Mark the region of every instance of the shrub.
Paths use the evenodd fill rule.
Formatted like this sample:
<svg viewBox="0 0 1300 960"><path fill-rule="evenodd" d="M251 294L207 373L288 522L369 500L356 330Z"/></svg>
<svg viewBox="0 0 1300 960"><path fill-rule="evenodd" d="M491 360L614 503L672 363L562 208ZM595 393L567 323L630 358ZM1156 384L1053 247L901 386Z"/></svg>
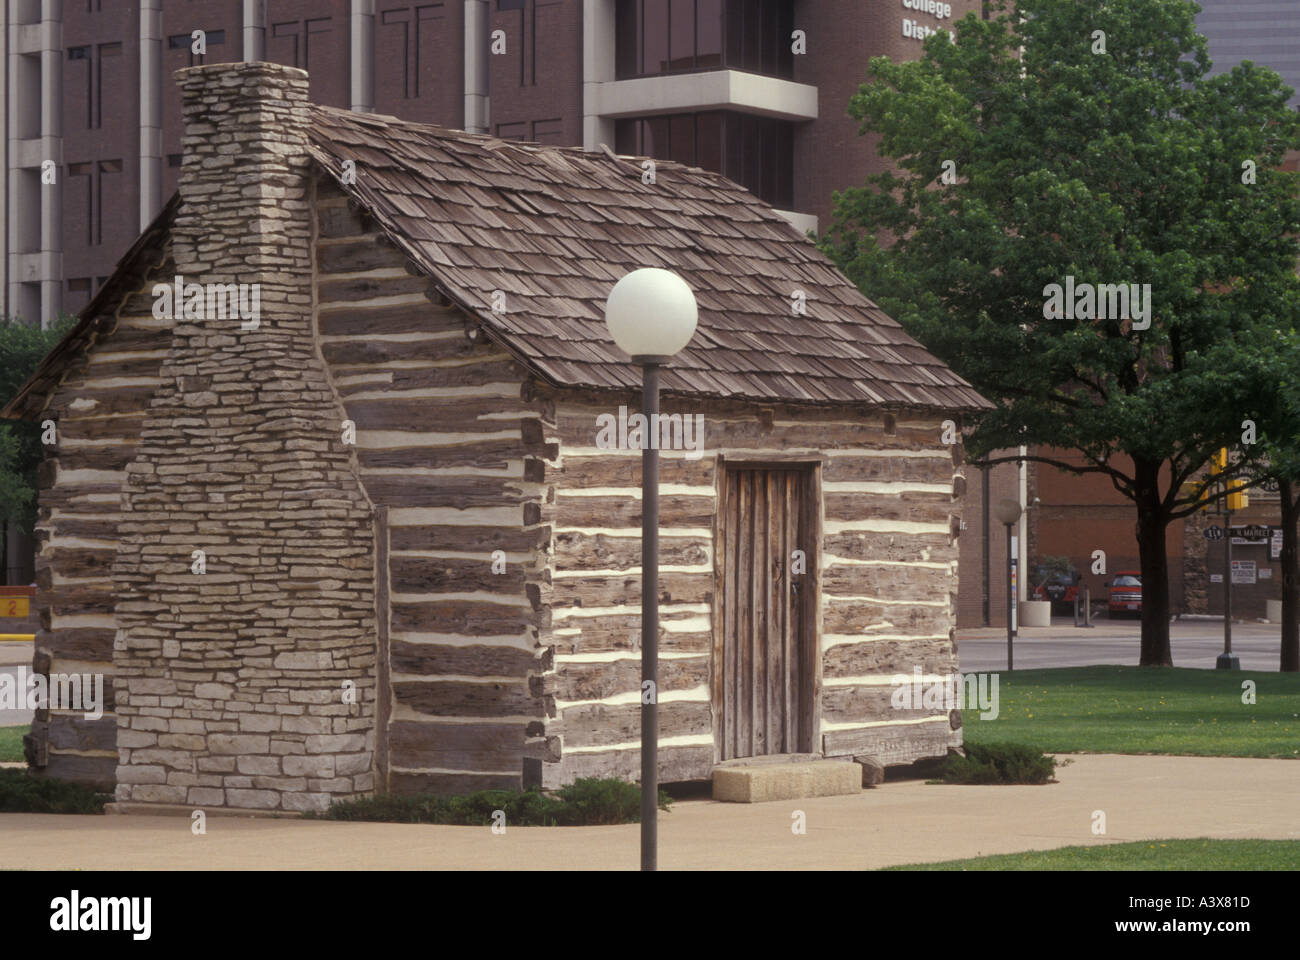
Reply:
<svg viewBox="0 0 1300 960"><path fill-rule="evenodd" d="M503 810L507 826L573 826L636 823L640 822L640 791L636 785L619 779L582 778L554 793L544 793L536 787L524 791L504 790L484 790L471 794L450 796L427 794L399 796L387 794L336 803L318 817L333 820L366 821L487 826L492 824L494 811ZM668 795L660 790L658 808L667 811L670 805Z"/></svg>
<svg viewBox="0 0 1300 960"><path fill-rule="evenodd" d="M0 812L92 814L102 814L105 803L111 800L110 796L81 785L53 778L32 776L24 769L0 769Z"/></svg>
<svg viewBox="0 0 1300 960"><path fill-rule="evenodd" d="M1044 784L1054 782L1054 774L1058 761L1033 747L1012 743L995 743L991 744L965 744L966 757L954 752L949 754L939 774L939 782L954 784Z"/></svg>

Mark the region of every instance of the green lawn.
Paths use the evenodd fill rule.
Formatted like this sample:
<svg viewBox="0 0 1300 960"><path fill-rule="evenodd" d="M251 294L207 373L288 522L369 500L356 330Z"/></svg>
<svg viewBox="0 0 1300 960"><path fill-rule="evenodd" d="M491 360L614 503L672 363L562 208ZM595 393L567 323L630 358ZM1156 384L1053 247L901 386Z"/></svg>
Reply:
<svg viewBox="0 0 1300 960"><path fill-rule="evenodd" d="M30 726L25 724L20 726L0 727L0 762L20 762L24 760L22 745L22 737L29 732Z"/></svg>
<svg viewBox="0 0 1300 960"><path fill-rule="evenodd" d="M943 871L954 870L992 871L1046 870L1181 870L1292 871L1300 869L1300 840L1219 840L1203 839L1173 839L1087 846L1073 846L1049 850L885 868L891 870Z"/></svg>
<svg viewBox="0 0 1300 960"><path fill-rule="evenodd" d="M1075 668L1005 672L999 673L999 716L993 720L981 720L977 710L964 709L962 735L970 743L1014 742L1034 746L1051 753L1075 752L1288 758L1300 758L1300 675L1262 672L1094 666ZM1242 682L1255 681L1255 704L1242 704Z"/></svg>

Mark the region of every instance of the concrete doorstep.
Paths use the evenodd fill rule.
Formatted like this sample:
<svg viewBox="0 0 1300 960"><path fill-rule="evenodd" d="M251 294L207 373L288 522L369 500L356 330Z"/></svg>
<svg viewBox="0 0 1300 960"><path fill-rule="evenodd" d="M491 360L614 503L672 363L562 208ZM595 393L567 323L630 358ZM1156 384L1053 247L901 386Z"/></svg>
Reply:
<svg viewBox="0 0 1300 960"><path fill-rule="evenodd" d="M770 762L757 761L715 767L712 776L712 798L716 801L748 803L855 794L862 789L863 777L862 766L852 761L819 759L802 761Z"/></svg>

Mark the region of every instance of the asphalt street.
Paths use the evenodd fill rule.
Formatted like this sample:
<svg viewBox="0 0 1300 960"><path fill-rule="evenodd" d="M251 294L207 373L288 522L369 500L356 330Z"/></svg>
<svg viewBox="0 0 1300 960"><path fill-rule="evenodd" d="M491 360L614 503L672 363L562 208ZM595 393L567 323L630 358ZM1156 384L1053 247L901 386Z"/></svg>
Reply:
<svg viewBox="0 0 1300 960"><path fill-rule="evenodd" d="M1014 640L1014 668L1027 669L1098 665L1138 665L1140 650L1140 621L1100 621L1091 629L1074 627L1071 618L1059 618L1050 627L1024 628ZM1171 649L1174 667L1214 669L1216 657L1224 651L1223 621L1181 621L1171 624ZM1233 623L1233 652L1239 656L1242 670L1278 671L1280 654L1280 625L1254 622ZM1004 627L957 630L960 669L967 672L1005 669L1007 665L1007 641Z"/></svg>

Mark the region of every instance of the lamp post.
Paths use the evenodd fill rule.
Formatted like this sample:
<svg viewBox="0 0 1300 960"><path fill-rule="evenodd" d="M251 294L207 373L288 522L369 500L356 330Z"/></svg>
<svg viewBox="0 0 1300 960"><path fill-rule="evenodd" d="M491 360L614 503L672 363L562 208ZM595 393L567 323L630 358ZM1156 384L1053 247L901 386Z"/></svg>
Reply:
<svg viewBox="0 0 1300 960"><path fill-rule="evenodd" d="M1007 574L1007 615L1006 619L1007 633L1007 653L1008 671L1013 670L1013 640L1015 629L1015 593L1014 572L1016 563L1013 542L1013 528L1019 520L1022 510L1018 501L1008 498L1000 499L995 511L996 517L1006 528Z"/></svg>
<svg viewBox="0 0 1300 960"><path fill-rule="evenodd" d="M658 788L657 761L658 549L658 442L659 370L693 338L698 318L697 304L690 288L677 274L657 268L640 268L624 276L615 285L607 300L604 319L613 341L643 369L642 413L646 422L642 434L642 618L641 751L641 870L657 870L657 810Z"/></svg>

